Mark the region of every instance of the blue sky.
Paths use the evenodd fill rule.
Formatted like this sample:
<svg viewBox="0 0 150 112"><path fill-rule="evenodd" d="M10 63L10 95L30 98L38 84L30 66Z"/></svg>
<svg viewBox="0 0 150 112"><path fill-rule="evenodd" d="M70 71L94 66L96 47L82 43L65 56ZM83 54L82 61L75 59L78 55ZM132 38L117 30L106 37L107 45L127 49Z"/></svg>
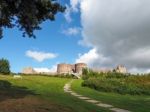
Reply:
<svg viewBox="0 0 150 112"><path fill-rule="evenodd" d="M73 21L69 23L65 20L64 14L59 13L56 17L56 20L52 22L51 21L47 21L41 24L42 30L36 31L35 30L36 39L26 37L22 37L22 33L20 30L19 32L17 28L11 29L4 29L4 36L5 37L0 40L0 58L5 58L9 60L10 61L11 69L12 72L19 72L25 67L32 66L30 67L41 68L50 68L54 65L58 63L66 62L67 63L74 63L76 58L77 58L79 53L83 53L87 51L89 49L78 44L78 41L81 40L81 36L80 32L74 35L68 35L63 32L68 29L70 27L81 27L80 22L80 13L75 13L77 14L72 15ZM29 50L35 52L52 53L58 55L54 58L46 59L40 62L34 59L27 56L26 53ZM69 6L69 1L67 2L61 2L64 4L68 4Z"/></svg>
<svg viewBox="0 0 150 112"><path fill-rule="evenodd" d="M90 68L103 69L112 69L119 65L123 65L127 68L129 72L137 73L138 72L150 72L150 21L149 23L150 17L150 1L146 0L82 0L58 0L63 4L67 6L67 11L63 14L59 13L56 17L56 21L53 22L47 21L41 24L42 30L35 32L37 38L35 39L22 37L22 32L17 29L4 29L4 37L0 41L0 58L5 58L10 61L11 67L12 72L20 72L22 68L30 66L34 68L39 71L52 71L56 70L57 63L71 63L82 62L87 63Z"/></svg>

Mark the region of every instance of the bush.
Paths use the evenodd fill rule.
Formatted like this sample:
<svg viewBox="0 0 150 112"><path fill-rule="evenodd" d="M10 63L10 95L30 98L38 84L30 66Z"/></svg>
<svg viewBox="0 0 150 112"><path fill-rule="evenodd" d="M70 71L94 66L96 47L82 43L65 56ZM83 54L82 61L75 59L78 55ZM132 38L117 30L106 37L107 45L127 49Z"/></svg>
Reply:
<svg viewBox="0 0 150 112"><path fill-rule="evenodd" d="M96 77L100 75L100 74L89 69L85 68L84 68L82 72L82 79L85 80L86 80L91 77Z"/></svg>
<svg viewBox="0 0 150 112"><path fill-rule="evenodd" d="M148 74L142 75L138 75L124 74L112 72L104 73L98 73L89 71L86 77L86 74L85 73L83 77L84 81L82 84L82 86L86 86L94 89L99 91L110 92L115 92L121 94L141 95L140 94L150 95L150 75Z"/></svg>
<svg viewBox="0 0 150 112"><path fill-rule="evenodd" d="M77 77L72 74L57 74L59 75L55 75L54 77L65 78L70 78L77 79Z"/></svg>
<svg viewBox="0 0 150 112"><path fill-rule="evenodd" d="M0 73L5 74L10 74L10 68L9 61L6 59L0 59Z"/></svg>

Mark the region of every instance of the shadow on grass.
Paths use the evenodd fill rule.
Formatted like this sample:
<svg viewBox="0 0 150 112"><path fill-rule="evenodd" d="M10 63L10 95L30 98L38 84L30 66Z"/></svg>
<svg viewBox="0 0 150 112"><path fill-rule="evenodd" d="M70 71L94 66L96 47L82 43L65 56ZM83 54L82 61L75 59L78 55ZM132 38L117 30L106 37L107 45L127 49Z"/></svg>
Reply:
<svg viewBox="0 0 150 112"><path fill-rule="evenodd" d="M17 99L22 98L28 95L37 95L39 94L35 94L34 91L30 90L29 89L25 87L15 86L13 85L9 82L4 80L0 80L0 101L3 101L9 99Z"/></svg>

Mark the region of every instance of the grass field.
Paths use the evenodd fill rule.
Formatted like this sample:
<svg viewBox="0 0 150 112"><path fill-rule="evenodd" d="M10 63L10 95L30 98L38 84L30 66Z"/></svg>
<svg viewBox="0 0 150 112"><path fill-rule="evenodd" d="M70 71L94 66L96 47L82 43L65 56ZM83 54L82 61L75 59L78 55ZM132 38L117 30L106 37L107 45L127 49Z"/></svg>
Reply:
<svg viewBox="0 0 150 112"><path fill-rule="evenodd" d="M43 76L25 76L24 75L22 79L15 79L11 76L8 76L0 75L0 110L4 112L52 112L110 112L110 111L104 108L100 108L89 103L87 103L76 98L66 93L64 93L63 88L64 84L71 80L71 79L49 77Z"/></svg>
<svg viewBox="0 0 150 112"><path fill-rule="evenodd" d="M133 112L150 112L150 96L138 95L123 95L115 93L101 92L97 91L93 89L91 89L87 87L83 87L81 86L82 80L75 80L72 85L72 90L73 90L78 93L82 95L84 95L91 98L102 101L102 102L114 105L116 107L123 108L129 110L131 110Z"/></svg>

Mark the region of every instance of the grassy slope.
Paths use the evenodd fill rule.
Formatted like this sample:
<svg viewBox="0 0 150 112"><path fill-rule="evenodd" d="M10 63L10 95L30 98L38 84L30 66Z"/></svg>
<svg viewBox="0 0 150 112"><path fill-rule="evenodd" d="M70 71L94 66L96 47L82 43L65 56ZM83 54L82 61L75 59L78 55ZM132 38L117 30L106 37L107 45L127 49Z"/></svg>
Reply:
<svg viewBox="0 0 150 112"><path fill-rule="evenodd" d="M98 107L85 102L78 99L66 93L64 93L63 88L64 84L68 82L70 79L61 78L57 78L42 76L23 76L23 78L21 79L13 79L12 76L1 76L0 74L0 80L6 80L12 83L13 85L17 86L21 86L26 87L31 90L34 90L35 93L40 94L36 97L39 97L59 105L63 106L64 108L68 108L72 111L70 112L109 112L108 110L101 108Z"/></svg>
<svg viewBox="0 0 150 112"><path fill-rule="evenodd" d="M82 80L75 80L72 85L72 90L76 91L76 92L81 94L92 98L95 99L102 101L102 102L111 104L117 107L118 107L130 110L134 112L149 112L150 110L150 96L142 96L142 95L140 96L136 95L138 96L127 95L123 95L112 93L99 92L95 90L85 87L81 87Z"/></svg>

